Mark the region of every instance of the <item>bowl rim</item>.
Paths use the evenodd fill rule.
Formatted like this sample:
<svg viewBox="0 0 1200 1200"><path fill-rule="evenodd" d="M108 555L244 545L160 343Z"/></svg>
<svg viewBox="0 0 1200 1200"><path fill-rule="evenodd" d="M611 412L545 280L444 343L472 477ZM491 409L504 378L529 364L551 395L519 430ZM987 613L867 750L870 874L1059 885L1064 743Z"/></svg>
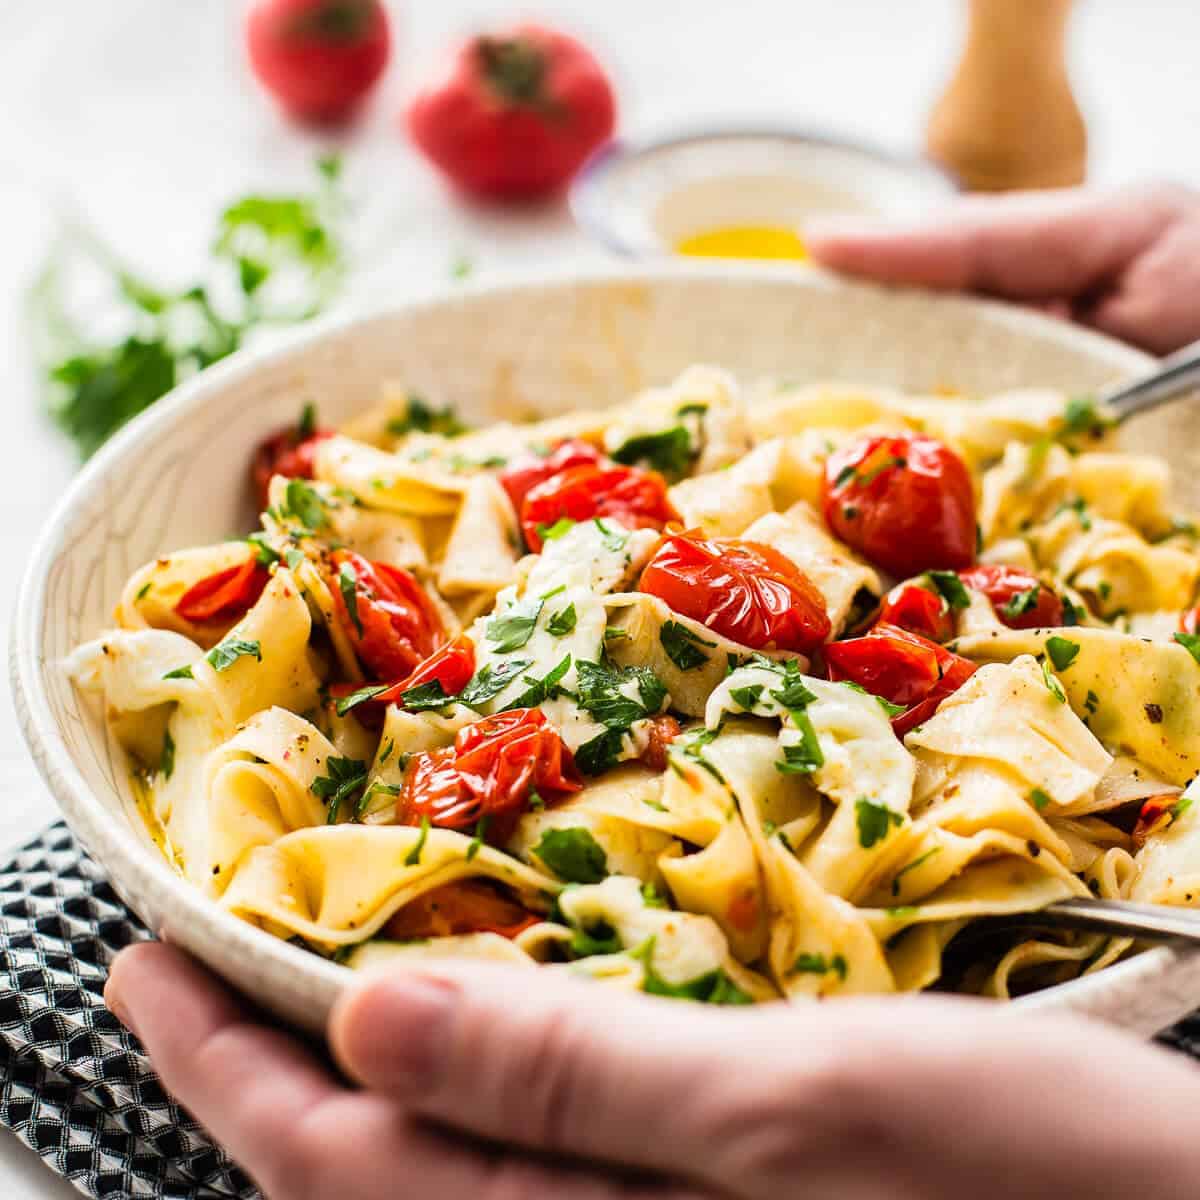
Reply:
<svg viewBox="0 0 1200 1200"><path fill-rule="evenodd" d="M128 821L116 820L90 788L73 760L52 713L41 677L45 594L49 570L61 549L66 525L75 507L139 446L237 380L356 331L453 304L505 297L518 302L522 294L556 286L586 287L647 285L685 278L711 282L765 283L797 287L923 296L927 300L971 309L1011 329L1049 332L1061 343L1104 351L1109 359L1125 360L1131 373L1152 366L1154 358L1104 335L1023 308L989 299L958 295L936 295L845 280L813 268L783 274L770 264L687 261L581 269L570 264L505 278L431 287L428 292L392 305L345 309L292 330L263 346L246 348L182 383L123 428L82 467L43 522L21 580L13 610L9 651L10 684L20 728L38 769L73 831L121 893L128 876L144 891L166 892L179 918L251 958L274 959L277 967L298 972L331 995L350 979L349 970L281 940L229 913L172 870L163 858L138 837ZM1129 983L1161 973L1178 960L1196 954L1162 946L1088 976L1015 1000L1017 1006L1032 1008L1086 1008L1089 998L1111 989L1120 977Z"/></svg>
<svg viewBox="0 0 1200 1200"><path fill-rule="evenodd" d="M843 151L942 185L947 203L963 190L960 178L946 166L915 152L906 152L863 137L823 127L761 121L751 125L716 121L702 125L691 125L648 137L616 137L596 149L584 162L569 186L567 197L569 209L580 228L618 256L630 260L652 261L674 257L668 247L655 252L624 239L601 209L598 190L602 182L615 168L664 150L674 150L710 141L735 141L774 140Z"/></svg>

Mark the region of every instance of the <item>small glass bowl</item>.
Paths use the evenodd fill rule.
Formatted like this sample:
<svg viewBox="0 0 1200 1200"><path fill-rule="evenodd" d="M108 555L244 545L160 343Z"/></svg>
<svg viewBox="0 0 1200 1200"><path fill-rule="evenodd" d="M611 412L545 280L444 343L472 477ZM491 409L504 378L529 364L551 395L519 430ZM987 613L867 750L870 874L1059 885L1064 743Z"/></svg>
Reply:
<svg viewBox="0 0 1200 1200"><path fill-rule="evenodd" d="M683 240L716 230L745 227L795 230L816 214L859 213L887 216L917 215L945 202L957 189L954 180L937 166L917 158L906 158L853 141L797 130L733 129L682 134L637 145L617 141L600 150L582 169L570 189L570 206L578 224L620 256L641 259L673 254Z"/></svg>

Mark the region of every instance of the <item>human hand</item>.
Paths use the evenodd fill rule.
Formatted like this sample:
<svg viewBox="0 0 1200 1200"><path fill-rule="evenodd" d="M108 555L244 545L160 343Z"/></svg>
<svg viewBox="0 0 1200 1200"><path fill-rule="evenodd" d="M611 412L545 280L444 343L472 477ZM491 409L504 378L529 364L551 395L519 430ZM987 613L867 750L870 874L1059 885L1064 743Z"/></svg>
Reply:
<svg viewBox="0 0 1200 1200"><path fill-rule="evenodd" d="M358 1089L347 1086L301 1041L258 1021L227 989L177 949L148 942L124 951L114 964L105 1000L141 1039L165 1085L253 1176L271 1200L370 1200L420 1195L431 1200L713 1200L717 1197L774 1200L799 1194L830 1200L1041 1200L1073 1196L1179 1200L1196 1196L1200 1153L1191 1118L1200 1106L1200 1072L1181 1059L1088 1022L1025 1015L978 1001L905 997L755 1009L714 1009L616 992L596 983L474 963L441 963L354 980L335 1009L329 1032L334 1055Z"/></svg>
<svg viewBox="0 0 1200 1200"><path fill-rule="evenodd" d="M838 271L890 283L976 292L1034 304L1155 352L1167 353L1200 338L1200 193L1181 187L1159 185L1104 193L1083 189L966 197L919 225L886 225L848 216L815 221L804 233L815 261Z"/></svg>

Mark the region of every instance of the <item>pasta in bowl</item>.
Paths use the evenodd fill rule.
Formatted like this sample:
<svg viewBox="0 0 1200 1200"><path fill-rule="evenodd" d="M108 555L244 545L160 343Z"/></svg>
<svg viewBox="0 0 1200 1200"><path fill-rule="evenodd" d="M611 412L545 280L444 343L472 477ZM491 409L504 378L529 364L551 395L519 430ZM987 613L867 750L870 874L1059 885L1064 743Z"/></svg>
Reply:
<svg viewBox="0 0 1200 1200"><path fill-rule="evenodd" d="M1021 393L971 402L855 388L763 385L753 398L722 368L699 365L615 408L472 430L408 392L355 419L350 434L319 426L313 404L250 457L262 523L242 540L162 555L130 576L116 609L118 626L74 651L68 668L77 687L98 693L133 774L139 815L173 868L231 914L351 967L435 954L479 956L577 972L616 985L717 1004L951 986L1004 996L1101 969L1129 950L1128 940L1016 930L958 948L979 917L1020 914L1073 895L1188 903L1200 899L1200 854L1187 785L1200 767L1200 552L1195 524L1169 506L1161 463L1108 449L1106 415L1087 397Z"/></svg>
<svg viewBox="0 0 1200 1200"><path fill-rule="evenodd" d="M985 380L1092 383L1137 365L1133 353L1004 309L737 273L692 272L484 293L326 332L305 345L203 380L132 429L88 471L26 588L17 640L18 699L30 702L35 748L72 821L138 912L289 1018L316 1028L349 967L448 953L478 955L716 1004L941 986L1085 1007L1146 1028L1182 1001L1158 992L1149 1016L1109 981L1183 980L1190 960L1162 950L1131 958L1123 944L993 931L975 920L1094 892L1186 903L1188 741L1190 534L1168 500L1162 466L1111 448L1101 415L1062 391L992 391ZM848 346L789 334L798 307L815 327L834 313L905 325L865 366ZM924 377L908 362L912 341L932 345L958 322L976 344ZM473 347L468 370L437 360L438 345L461 347L484 313L504 351ZM529 314L569 334L533 345ZM603 343L581 373L585 326Z"/></svg>

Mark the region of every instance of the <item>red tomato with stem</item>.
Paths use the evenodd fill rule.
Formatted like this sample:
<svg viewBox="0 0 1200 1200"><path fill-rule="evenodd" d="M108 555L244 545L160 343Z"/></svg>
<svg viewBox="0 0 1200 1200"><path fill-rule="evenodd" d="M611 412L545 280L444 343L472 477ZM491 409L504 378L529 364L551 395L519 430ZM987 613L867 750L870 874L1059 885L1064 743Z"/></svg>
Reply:
<svg viewBox="0 0 1200 1200"><path fill-rule="evenodd" d="M905 706L906 711L892 718L893 729L900 738L934 714L941 702L958 689L976 670L974 663L919 635L891 625L879 624L863 637L829 644L823 649L829 677L833 681L851 681L892 704Z"/></svg>
<svg viewBox="0 0 1200 1200"><path fill-rule="evenodd" d="M315 472L314 456L317 445L322 441L335 435L333 430L318 430L306 435L294 427L279 432L263 441L256 450L251 465L251 477L260 509L265 509L269 503L269 484L275 475L291 478L313 479Z"/></svg>
<svg viewBox="0 0 1200 1200"><path fill-rule="evenodd" d="M557 445L548 456L540 457L532 454L519 460L500 472L498 479L512 502L515 512L520 514L525 497L532 488L565 470L575 466L600 464L604 459L600 452L592 445L580 439L570 439Z"/></svg>
<svg viewBox="0 0 1200 1200"><path fill-rule="evenodd" d="M339 619L364 670L373 678L384 681L406 678L446 638L441 618L427 593L409 572L385 563L371 562L353 552L338 550L331 555L334 571L330 586Z"/></svg>
<svg viewBox="0 0 1200 1200"><path fill-rule="evenodd" d="M399 823L416 825L426 818L435 826L460 830L476 828L483 817L488 817L487 840L501 845L506 839L535 794L547 805L582 788L582 781L571 752L540 709L514 709L484 719L460 730L452 747L415 755L408 766L403 789L396 804Z"/></svg>
<svg viewBox="0 0 1200 1200"><path fill-rule="evenodd" d="M489 932L511 939L545 919L527 909L495 882L488 879L465 879L442 885L414 899L397 912L384 926L383 937L406 941Z"/></svg>
<svg viewBox="0 0 1200 1200"><path fill-rule="evenodd" d="M611 137L617 116L614 92L601 66L584 46L565 34L534 25L524 25L502 34L474 37L459 49L447 76L417 96L406 118L415 145L463 192L479 198L502 201L531 201L553 194L569 181L588 156Z"/></svg>
<svg viewBox="0 0 1200 1200"><path fill-rule="evenodd" d="M218 621L229 622L238 620L257 602L269 580L268 570L251 557L242 564L219 571L202 579L186 591L175 606L175 612L185 620L199 624Z"/></svg>
<svg viewBox="0 0 1200 1200"><path fill-rule="evenodd" d="M767 544L727 538L706 539L693 533L676 534L665 539L642 573L639 590L662 599L672 610L702 623L723 637L755 649L772 648L808 654L819 648L832 631L822 595L804 573L788 558Z"/></svg>
<svg viewBox="0 0 1200 1200"><path fill-rule="evenodd" d="M542 531L552 527L563 518L576 522L610 518L629 529L648 528L661 529L667 522L681 519L668 497L666 480L656 472L634 467L594 465L580 465L564 470L533 487L525 497L521 511L521 523L526 542L531 551L539 553L543 545Z"/></svg>
<svg viewBox="0 0 1200 1200"><path fill-rule="evenodd" d="M1025 629L1062 626L1064 616L1064 605L1056 593L1030 573L1019 568L1000 564L979 564L959 573L959 577L966 587L984 594L991 603L999 619L1010 628Z"/></svg>
<svg viewBox="0 0 1200 1200"><path fill-rule="evenodd" d="M288 114L302 121L331 124L349 118L362 102L385 70L390 52L390 28L386 11L380 0L259 0L248 13L246 31L247 47L254 74Z"/></svg>
<svg viewBox="0 0 1200 1200"><path fill-rule="evenodd" d="M920 433L866 437L828 456L822 486L822 504L827 525L838 538L897 577L914 576L927 569L959 569L974 561L977 535L975 499L970 476L961 458L941 442Z"/></svg>
<svg viewBox="0 0 1200 1200"><path fill-rule="evenodd" d="M940 594L920 584L906 583L893 588L885 597L878 616L878 621L905 629L937 642L947 641L954 636L954 620L948 604Z"/></svg>

